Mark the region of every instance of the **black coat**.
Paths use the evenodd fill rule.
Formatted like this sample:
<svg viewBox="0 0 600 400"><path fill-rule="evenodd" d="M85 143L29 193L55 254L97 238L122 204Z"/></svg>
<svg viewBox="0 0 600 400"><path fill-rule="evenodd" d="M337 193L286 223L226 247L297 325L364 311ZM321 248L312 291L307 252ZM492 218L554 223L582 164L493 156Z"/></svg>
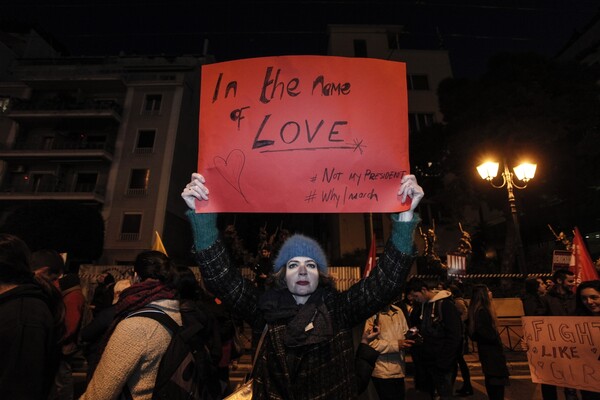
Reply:
<svg viewBox="0 0 600 400"><path fill-rule="evenodd" d="M552 287L547 293L547 294L541 297L542 304L544 305L544 313L541 315L552 316L570 316L575 315L576 301L575 294L572 292L568 292L563 294L558 291L556 287Z"/></svg>
<svg viewBox="0 0 600 400"><path fill-rule="evenodd" d="M358 390L359 394L366 390L370 381L372 373L375 367L376 362L379 356L379 352L367 344L359 343L359 344L356 350L355 367L357 376Z"/></svg>
<svg viewBox="0 0 600 400"><path fill-rule="evenodd" d="M463 336L463 323L454 302L448 292L448 297L423 304L421 312L421 320L418 327L423 338L423 344L419 346L419 357L424 364L426 368L436 368L445 371L451 371L455 368L459 354L462 352Z"/></svg>
<svg viewBox="0 0 600 400"><path fill-rule="evenodd" d="M492 318L488 311L484 309L480 309L475 316L474 327L474 331L471 335L471 339L477 343L479 357L484 375L489 376L507 378L509 374L503 349L503 345L497 331L492 322Z"/></svg>
<svg viewBox="0 0 600 400"><path fill-rule="evenodd" d="M222 243L218 240L214 245L197 253L197 260L208 288L254 327L255 337L259 337L268 320L268 330L255 365L253 394L255 399L294 399L348 400L357 398L358 390L352 334L352 328L361 323L400 295L414 257L400 252L390 242L371 275L355 284L347 291L341 293L330 287L319 288L304 306L297 305L287 289L270 289L259 299L260 292L240 275L239 270L233 266ZM288 311L298 310L291 315L302 314L301 309L314 306L318 310L314 326L307 335L310 340L313 332L323 333L322 337L308 343L291 345L288 338L303 338L291 335L292 330L296 331L288 317ZM280 312L282 317L268 316Z"/></svg>
<svg viewBox="0 0 600 400"><path fill-rule="evenodd" d="M43 399L47 398L57 370L60 354L60 348L53 316L49 306L49 300L38 286L33 284L23 284L0 295L0 397L7 399Z"/></svg>

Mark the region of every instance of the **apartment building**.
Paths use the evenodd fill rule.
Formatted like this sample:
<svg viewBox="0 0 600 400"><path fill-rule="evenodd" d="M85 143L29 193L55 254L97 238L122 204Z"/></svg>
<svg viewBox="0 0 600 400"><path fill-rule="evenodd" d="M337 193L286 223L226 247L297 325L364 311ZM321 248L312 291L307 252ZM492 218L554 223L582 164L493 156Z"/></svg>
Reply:
<svg viewBox="0 0 600 400"><path fill-rule="evenodd" d="M67 57L14 59L0 84L0 219L24 201L58 200L91 206L101 213L105 225L104 252L100 260L87 260L103 264L130 264L137 253L151 247L156 230L161 236L168 251L175 255L189 253L188 225L182 216L186 208L180 197L181 188L188 182L190 174L197 169L199 86L201 65L213 61L207 57L189 56L173 57L155 56L76 57Z"/></svg>
<svg viewBox="0 0 600 400"><path fill-rule="evenodd" d="M396 25L328 25L329 40L328 54L334 56L375 58L406 63L408 96L409 129L410 135L418 134L419 130L431 125L435 122L442 122L436 90L441 81L453 76L448 51L439 49L419 48L402 48L403 38L403 27ZM332 250L332 254L341 255L352 252L358 249L365 249L370 240L370 231L374 230L380 250L389 234L390 225L387 217L380 214L369 215L355 214L332 215L329 219L331 231L337 233L330 236L337 241Z"/></svg>

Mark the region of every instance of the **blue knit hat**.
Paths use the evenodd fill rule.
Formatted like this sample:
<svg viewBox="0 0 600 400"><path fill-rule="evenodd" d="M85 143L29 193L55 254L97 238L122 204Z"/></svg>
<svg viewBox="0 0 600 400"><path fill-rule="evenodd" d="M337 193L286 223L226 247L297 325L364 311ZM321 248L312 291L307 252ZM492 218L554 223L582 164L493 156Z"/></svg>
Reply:
<svg viewBox="0 0 600 400"><path fill-rule="evenodd" d="M323 273L327 273L327 260L324 252L319 244L313 239L300 234L294 234L285 241L278 254L275 260L274 267L274 273L278 272L288 261L294 257L308 257L314 260L317 264L319 270Z"/></svg>

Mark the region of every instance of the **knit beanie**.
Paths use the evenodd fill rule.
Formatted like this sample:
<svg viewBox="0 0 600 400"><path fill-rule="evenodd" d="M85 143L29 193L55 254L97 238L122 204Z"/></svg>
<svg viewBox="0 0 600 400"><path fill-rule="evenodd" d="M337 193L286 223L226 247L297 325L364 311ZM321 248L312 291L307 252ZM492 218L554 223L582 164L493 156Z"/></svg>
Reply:
<svg viewBox="0 0 600 400"><path fill-rule="evenodd" d="M274 264L274 272L277 273L288 261L294 257L308 257L314 260L317 264L319 270L323 273L327 273L327 260L324 252L319 244L313 239L300 234L296 234L291 236L285 241L276 258Z"/></svg>

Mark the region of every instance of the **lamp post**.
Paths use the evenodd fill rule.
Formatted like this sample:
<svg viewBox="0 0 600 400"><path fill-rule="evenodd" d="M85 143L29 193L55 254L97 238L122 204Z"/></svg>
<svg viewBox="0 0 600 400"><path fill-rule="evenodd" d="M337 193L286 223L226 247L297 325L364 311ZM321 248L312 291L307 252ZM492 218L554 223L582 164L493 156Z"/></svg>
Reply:
<svg viewBox="0 0 600 400"><path fill-rule="evenodd" d="M514 175L509 169L505 159L504 162L504 170L501 174L503 179L502 183L499 185L494 184L493 179L497 176L500 163L488 161L478 166L477 170L482 179L486 180L495 188L501 188L506 187L508 194L508 199L514 226L517 250L517 255L520 271L523 275L527 273L527 267L526 267L523 247L514 193L514 188L519 189L525 189L529 181L534 177L537 165L529 163L523 163L514 168ZM521 186L516 183L514 179L515 175L519 181L525 182Z"/></svg>

